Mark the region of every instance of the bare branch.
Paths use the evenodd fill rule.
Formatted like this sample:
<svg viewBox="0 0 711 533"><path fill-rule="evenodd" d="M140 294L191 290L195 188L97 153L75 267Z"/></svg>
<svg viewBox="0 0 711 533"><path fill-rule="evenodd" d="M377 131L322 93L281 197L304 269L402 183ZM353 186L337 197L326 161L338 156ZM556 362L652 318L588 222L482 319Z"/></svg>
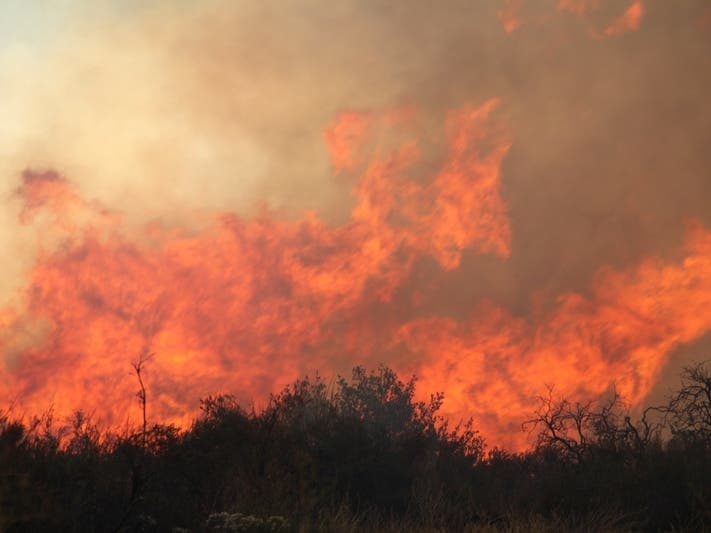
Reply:
<svg viewBox="0 0 711 533"><path fill-rule="evenodd" d="M137 393L142 412L142 447L145 452L147 441L147 397L146 388L142 376L142 371L145 364L148 361L154 356L154 353L148 352L148 350L144 348L136 362L131 363L132 367L133 367L140 385L140 389Z"/></svg>

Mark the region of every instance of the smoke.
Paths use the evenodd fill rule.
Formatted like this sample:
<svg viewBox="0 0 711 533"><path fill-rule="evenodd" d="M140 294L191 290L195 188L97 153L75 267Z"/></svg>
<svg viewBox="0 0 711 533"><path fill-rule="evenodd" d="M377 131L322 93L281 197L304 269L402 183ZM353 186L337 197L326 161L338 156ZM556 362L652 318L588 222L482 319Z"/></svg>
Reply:
<svg viewBox="0 0 711 533"><path fill-rule="evenodd" d="M0 194L0 244L7 252L0 281L0 299L13 302L3 313L4 381L10 391L20 381L26 393L43 392L36 366L53 352L56 366L77 366L64 376L67 387L95 371L89 356L79 365L56 328L57 316L46 310L60 286L71 293L84 259L125 283L144 270L93 263L91 249L118 260L116 253L138 254L144 269L159 268L183 239L203 238L222 251L214 218L225 212L247 226L272 219L272 230L311 224L309 236L256 240L253 249L279 256L285 248L325 262L320 280L339 294L337 305L310 285L298 305L326 306L296 333L267 333L259 328L296 320L293 281L278 264L250 305L266 309L270 300L286 307L263 323L225 332L218 351L210 341L163 334L162 347L172 353L182 350L185 366L202 360L201 376L225 373L252 353L287 352L282 377L267 378L278 364L265 364L244 378L262 376L251 392L262 393L306 369L345 371L352 362L381 360L424 375L424 385L450 394L454 412L486 418L491 434L509 425L548 378L536 369L513 410L494 413L495 400L459 401L456 391L493 375L503 376L486 398L522 387L531 357L560 362L560 356L530 345L540 334L572 349L563 390L600 393L615 379L629 380L629 395L639 402L653 389L660 395L676 369L688 359L704 357L704 333L709 327L705 272L704 237L686 229L689 219L711 228L709 163L711 73L706 69L711 45L704 1L474 2L451 0L447 4L303 0L291 2L154 2L119 9L109 2L84 13L71 3L59 27L40 44L10 43L0 48ZM692 300L700 321L693 327L648 311L641 313L656 329L636 343L611 333L591 360L579 344L560 341L570 330L555 326L566 316L587 315L590 330L600 330L604 311L580 311L610 299L606 272L617 272L631 287L645 287L662 312L683 314L658 272L676 269L701 281L679 292ZM496 175L493 204L467 198L466 191L431 186L453 158L444 122L453 110L478 109L494 97L499 103L492 121L470 140ZM362 191L374 154L397 153L406 158L407 190L382 182L368 204ZM446 372L436 365L485 342L508 347L514 354ZM389 215L357 235L382 251L391 237L410 251L365 252L354 237L341 241L375 204ZM60 188L42 196L29 224L19 222L34 188L20 177L27 168ZM241 272L224 257L220 264L229 273L219 279L231 284L266 266L243 259ZM607 357L620 361L596 373L597 385L581 389L572 385L585 377L585 367ZM166 390L175 387L207 394L165 361ZM123 332L126 351L143 349L135 316ZM321 328L324 310L330 310L327 340L304 339L309 328ZM257 320L220 304L202 317L212 325L217 313ZM119 340L116 334L81 347L101 354ZM111 292L89 306L98 317L102 306L117 308ZM339 153L339 129L323 130L342 116L345 136ZM343 266L353 257L366 261L365 271ZM417 157L396 151L417 140ZM483 213L494 213L496 224L479 227ZM232 341L244 343L231 358L223 353ZM109 358L117 368L131 357L117 353ZM342 284L344 277L360 280L361 290ZM42 285L44 300L26 296ZM41 273L51 272L56 284L46 285ZM90 390L109 380L103 370ZM166 396L175 414L184 407ZM283 344L290 339L303 343L293 350ZM426 195L441 199L432 211ZM459 215L446 218L442 206Z"/></svg>

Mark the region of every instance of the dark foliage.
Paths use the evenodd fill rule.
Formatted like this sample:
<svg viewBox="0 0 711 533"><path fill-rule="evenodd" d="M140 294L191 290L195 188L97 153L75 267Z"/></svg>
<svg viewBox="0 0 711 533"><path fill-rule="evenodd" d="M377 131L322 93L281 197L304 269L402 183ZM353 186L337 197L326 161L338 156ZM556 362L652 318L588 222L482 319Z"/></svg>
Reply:
<svg viewBox="0 0 711 533"><path fill-rule="evenodd" d="M405 383L384 366L373 373L356 367L350 380L339 378L330 388L321 379L301 379L272 398L267 408L259 413L245 410L230 396L209 397L202 402L202 415L187 432L168 426L146 424L138 430L118 434L102 431L80 412L67 427L57 429L50 416L25 422L0 413L0 531L299 531L368 530L473 531L481 529L539 529L537 519L554 529L699 530L711 527L711 455L709 405L711 378L708 363L685 370L680 389L665 406L648 410L634 423L621 399L615 395L608 402L577 404L547 395L526 425L537 434L537 448L527 453L513 454L497 449L484 453L484 443L470 422L452 428L437 414L443 400L439 393L426 402L414 402L414 378Z"/></svg>

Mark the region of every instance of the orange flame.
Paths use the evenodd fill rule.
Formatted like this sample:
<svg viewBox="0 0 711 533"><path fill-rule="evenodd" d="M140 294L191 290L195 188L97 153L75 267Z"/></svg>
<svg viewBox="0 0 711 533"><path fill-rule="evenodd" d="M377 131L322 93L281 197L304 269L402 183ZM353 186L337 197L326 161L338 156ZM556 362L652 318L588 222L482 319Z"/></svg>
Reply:
<svg viewBox="0 0 711 533"><path fill-rule="evenodd" d="M608 27L604 29L601 37L611 37L638 30L641 24L641 21L644 14L644 8L641 0L637 0L631 5L628 8L621 16L611 23Z"/></svg>
<svg viewBox="0 0 711 533"><path fill-rule="evenodd" d="M137 419L136 383L129 366L141 354L154 353L147 370L149 416L156 421L188 424L200 397L222 391L235 392L244 401L262 398L313 369L345 371L352 365L386 362L399 371L420 375L420 393L445 391L445 412L454 420L472 415L491 443L517 448L527 445L519 424L531 411L533 400L547 382L564 396L587 397L603 394L614 385L633 404L647 396L671 350L711 330L711 231L691 222L682 260L675 264L649 258L628 271L599 270L588 296L568 292L546 305L542 295L526 320L492 304L474 302L468 320L432 315L418 306L418 291L438 291L436 284L424 286L413 280L416 263L434 259L443 273L459 268L464 250L476 250L506 260L510 254L511 230L500 188L500 168L510 146L509 135L494 114L498 101L450 112L445 123L443 156L430 176L415 111L399 110L383 114L343 112L325 132L335 173L357 175L350 221L331 228L310 212L293 222L266 212L252 218L220 213L207 228L192 232L151 225L135 236L116 215L84 200L57 173L25 173L19 193L24 202L21 222L35 225L44 213L56 234L44 241L19 307L0 310L0 397L18 399L27 412L41 412L51 404L60 416L82 407L111 425Z"/></svg>
<svg viewBox="0 0 711 533"><path fill-rule="evenodd" d="M498 11L497 15L506 33L510 34L519 29L522 24L519 14L523 5L523 0L505 0L503 8Z"/></svg>
<svg viewBox="0 0 711 533"><path fill-rule="evenodd" d="M423 388L431 389L446 383L447 399L443 409L456 419L482 412L479 423L485 435L492 434L509 447L522 448L526 441L520 430L520 422L529 416L543 383L551 385L564 397L584 400L598 397L614 387L632 406L642 401L653 386L670 352L678 345L698 339L711 328L711 232L697 223L690 223L683 261L677 264L666 264L658 259L648 259L629 271L602 269L594 280L590 298L574 293L559 295L552 309L534 309L529 320L518 318L490 305L482 305L469 322L461 323L438 317L418 320L401 327L399 338L410 350L422 353L426 362L418 370Z"/></svg>
<svg viewBox="0 0 711 533"><path fill-rule="evenodd" d="M147 351L156 353L150 364L153 415L164 421L184 423L200 397L221 390L239 391L246 398L262 396L296 378L306 369L329 367L329 358L337 357L341 339L354 335L348 331L367 308L386 305L408 277L414 261L429 254L445 269L457 268L463 250L473 247L505 258L509 253L510 230L505 206L498 189L500 164L510 145L506 134L490 117L498 102L492 100L478 108L466 108L449 114L446 125L447 157L435 176L424 182L410 178L421 159L418 140L409 130L407 114L391 113L386 123L404 133L392 149L374 152L355 188L356 204L348 224L330 229L312 213L293 223L265 213L249 221L232 214L219 215L211 226L194 235L153 226L140 238L128 236L119 219L82 200L57 173L25 173L20 193L26 204L20 219L27 224L44 208L64 236L40 252L21 311L7 309L1 313L5 365L2 375L3 397L18 396L27 410L38 412L52 403L59 414L81 407L96 412L105 420L114 424L132 410L134 382L126 370L128 363ZM346 112L327 133L335 166L340 170L355 168L369 118ZM43 334L32 343L17 341L29 324Z"/></svg>
<svg viewBox="0 0 711 533"><path fill-rule="evenodd" d="M601 30L598 30L591 27L589 31L591 37L595 39L602 39L621 35L630 32L638 30L640 26L644 13L644 5L642 0L635 0L628 6L622 14ZM600 0L559 0L558 5L558 10L570 12L583 20L587 20L588 16L600 8Z"/></svg>

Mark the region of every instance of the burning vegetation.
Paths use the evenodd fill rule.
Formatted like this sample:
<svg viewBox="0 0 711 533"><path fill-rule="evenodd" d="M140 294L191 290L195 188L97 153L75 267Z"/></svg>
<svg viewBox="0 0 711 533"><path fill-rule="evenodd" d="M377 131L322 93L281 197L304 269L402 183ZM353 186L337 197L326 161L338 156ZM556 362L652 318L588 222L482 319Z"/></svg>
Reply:
<svg viewBox="0 0 711 533"><path fill-rule="evenodd" d="M145 352L153 354L149 381L153 394L152 416L163 423L188 424L198 399L219 390L238 390L242 401L259 401L309 370L338 370L344 361L372 365L389 359L397 370L417 374L426 390L442 390L448 398L442 410L456 420L476 415L480 429L494 442L522 450L526 438L517 430L543 384L553 384L561 394L579 399L600 397L613 386L635 406L648 395L673 348L700 338L711 328L711 232L699 222L689 221L686 242L673 261L650 257L625 270L600 269L586 294L569 292L538 300L524 319L490 302L474 302L463 318L431 315L424 303L439 288L412 280L423 263L432 262L444 273L458 269L464 252L475 248L504 262L510 256L511 229L500 187L501 164L511 144L507 132L495 118L496 100L449 113L442 136L446 140L437 166L425 165L415 112L343 114L326 131L334 168L344 180L352 174L354 204L349 221L333 228L311 213L293 221L266 211L250 219L227 213L218 214L195 233L155 224L131 231L119 215L78 196L67 179L53 171L26 171L17 194L23 203L20 221L40 225L41 249L19 305L2 310L3 349L20 351L5 363L5 398L17 398L27 412L41 412L50 407L65 416L80 405L108 424L131 424L137 420L129 363ZM380 138L391 133L387 149L368 140L380 128Z"/></svg>
<svg viewBox="0 0 711 533"><path fill-rule="evenodd" d="M427 401L415 401L415 378L403 383L388 367L369 372L357 366L350 377L328 383L319 378L298 380L271 398L262 411L243 407L230 395L208 397L201 402L201 414L185 431L170 425L146 423L138 430L106 431L78 411L68 425L57 428L50 415L23 421L0 412L0 497L11 513L0 516L5 531L201 531L214 532L363 531L630 531L703 530L711 518L709 511L711 368L708 362L685 369L680 387L663 406L650 407L636 420L618 395L601 402L570 402L550 394L541 398L526 428L537 438L533 450L513 454L495 447L487 451L471 420L452 427L440 413L442 394L435 394ZM146 406L146 390L142 387L139 399ZM135 367L140 382L141 365Z"/></svg>
<svg viewBox="0 0 711 533"><path fill-rule="evenodd" d="M709 473L708 364L697 364L711 350L711 226L708 146L711 140L709 9L702 0L505 0L489 3L448 2L449 9L367 0L238 3L216 0L178 8L166 2L116 11L108 1L91 13L66 15L80 30L70 39L61 31L33 44L0 41L0 114L7 118L0 129L0 247L7 251L0 283L0 435L2 529L111 530L386 530L536 529L655 529L709 527L711 503L702 478Z"/></svg>

